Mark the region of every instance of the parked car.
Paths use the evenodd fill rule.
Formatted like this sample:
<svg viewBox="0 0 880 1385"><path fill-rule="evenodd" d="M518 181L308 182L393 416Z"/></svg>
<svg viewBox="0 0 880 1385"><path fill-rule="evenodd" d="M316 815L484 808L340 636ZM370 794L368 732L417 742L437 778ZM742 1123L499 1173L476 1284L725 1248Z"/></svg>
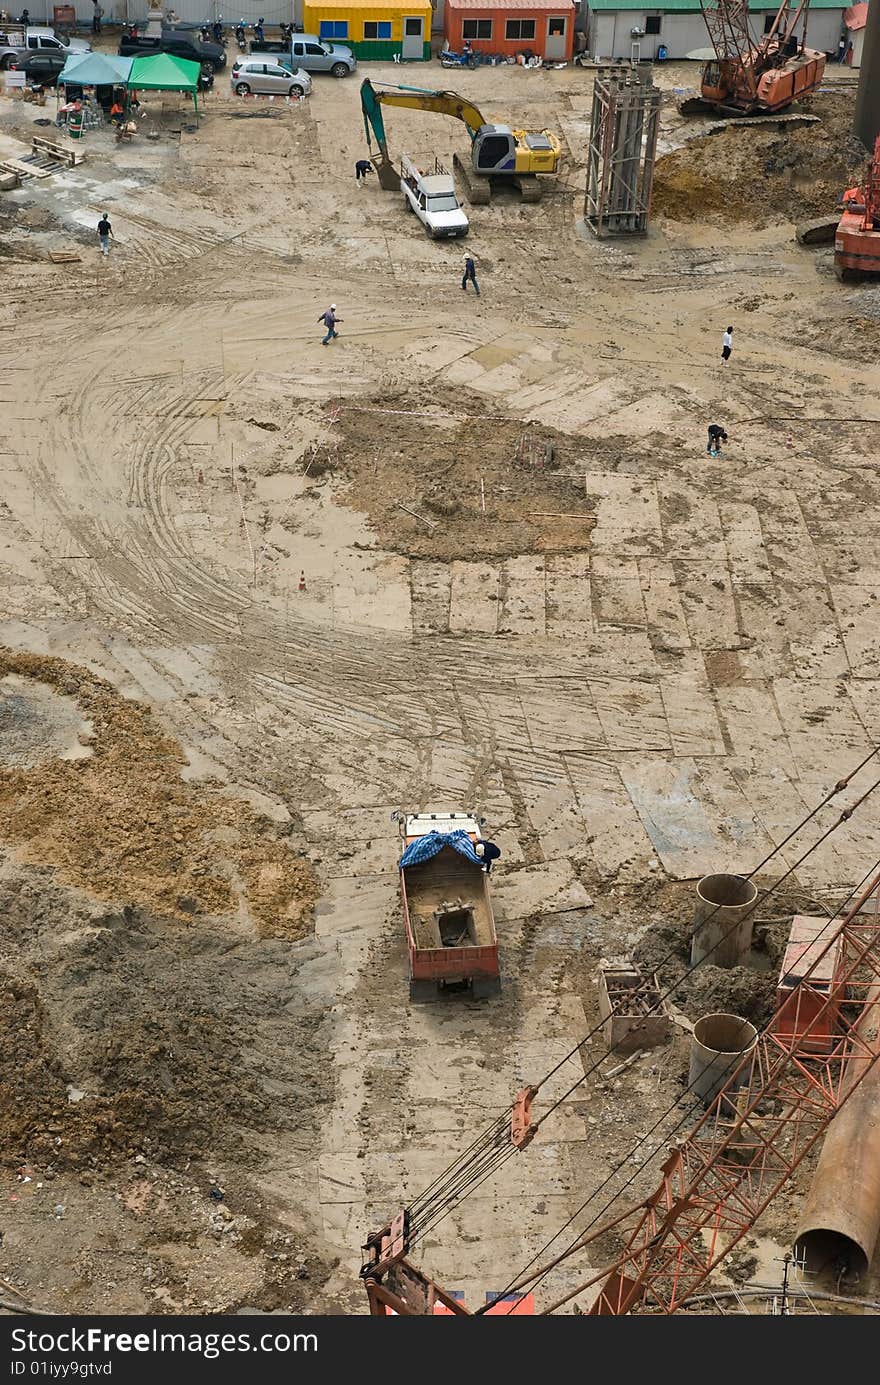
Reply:
<svg viewBox="0 0 880 1385"><path fill-rule="evenodd" d="M55 34L51 29L43 27L24 27L13 25L0 25L0 67L7 68L21 55L31 52L50 52L64 55L65 59L73 54L92 52L90 43L81 40L64 38Z"/></svg>
<svg viewBox="0 0 880 1385"><path fill-rule="evenodd" d="M120 41L117 52L123 56L140 57L162 52L203 65L208 63L215 72L226 66L226 51L222 46L212 42L203 42L189 33L165 29L160 37L144 35L133 38L124 36Z"/></svg>
<svg viewBox="0 0 880 1385"><path fill-rule="evenodd" d="M230 80L233 91L240 96L252 93L301 97L310 93L312 88L311 79L306 71L299 69L288 69L266 58L247 57L235 61L231 72Z"/></svg>
<svg viewBox="0 0 880 1385"><path fill-rule="evenodd" d="M357 60L351 49L345 46L323 41L314 35L304 34L294 34L290 47L291 57L294 65L309 72L328 72L335 77L340 78L346 77L357 69Z"/></svg>
<svg viewBox="0 0 880 1385"><path fill-rule="evenodd" d="M7 64L7 69L24 73L28 84L33 84L45 87L56 85L59 76L66 64L67 58L65 54L48 51L42 52L38 51L19 55L17 59Z"/></svg>

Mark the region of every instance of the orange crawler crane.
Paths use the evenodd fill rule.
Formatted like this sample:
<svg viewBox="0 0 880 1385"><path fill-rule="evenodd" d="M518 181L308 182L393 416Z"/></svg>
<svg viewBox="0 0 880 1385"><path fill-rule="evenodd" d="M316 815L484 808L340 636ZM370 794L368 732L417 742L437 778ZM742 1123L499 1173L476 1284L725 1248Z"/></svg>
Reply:
<svg viewBox="0 0 880 1385"><path fill-rule="evenodd" d="M825 70L826 54L805 47L809 0L804 0L794 9L789 10L789 0L783 0L771 25L758 43L750 30L748 0L701 0L703 15L716 56L703 70L700 97L683 102L680 109L685 114L711 110L727 115L772 114L781 111L819 86Z"/></svg>
<svg viewBox="0 0 880 1385"><path fill-rule="evenodd" d="M841 199L844 210L835 235L835 272L840 280L866 274L880 274L880 136L878 136L864 186L847 190Z"/></svg>

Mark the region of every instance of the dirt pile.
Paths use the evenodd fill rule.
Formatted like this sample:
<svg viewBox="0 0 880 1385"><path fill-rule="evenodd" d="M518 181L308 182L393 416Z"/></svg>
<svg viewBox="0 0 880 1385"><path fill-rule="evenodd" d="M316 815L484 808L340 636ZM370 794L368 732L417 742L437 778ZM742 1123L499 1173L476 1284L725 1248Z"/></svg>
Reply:
<svg viewBox="0 0 880 1385"><path fill-rule="evenodd" d="M267 1133L310 1124L325 1099L322 1058L316 1041L317 1025L305 997L290 1001L299 955L281 940L246 940L213 920L190 919L186 925L130 907L111 912L57 883L49 869L22 868L7 859L0 880L0 1159L10 1164L25 1159L61 1167L101 1166L134 1148L162 1158L229 1156Z"/></svg>
<svg viewBox="0 0 880 1385"><path fill-rule="evenodd" d="M725 223L747 223L756 227L833 212L841 193L862 177L868 160L864 148L852 133L853 92L821 94L804 103L804 110L821 117L818 123L803 126L737 125L693 140L657 161L653 189L654 212L682 222L710 220Z"/></svg>
<svg viewBox="0 0 880 1385"><path fill-rule="evenodd" d="M412 392L388 392L372 400L372 409L350 409L344 402L329 406L338 416L337 474L345 480L347 504L367 514L384 547L413 556L446 560L468 556L485 557L534 552L580 551L589 543L591 500L584 487L583 461L602 452L595 443L565 435L542 425L497 417L497 404L462 390L444 398L443 390L434 392L435 419L424 415L424 400ZM421 522L401 506L425 518Z"/></svg>
<svg viewBox="0 0 880 1385"><path fill-rule="evenodd" d="M61 661L0 652L0 677L13 673L48 684L76 700L93 729L93 754L89 759L48 761L37 768L0 767L0 836L15 847L19 860L56 866L66 880L101 900L147 907L181 919L203 914L240 916L262 937L300 938L311 930L311 909L319 889L311 864L292 852L284 828L259 815L246 804L181 780L179 771L186 760L178 744L162 732L148 707L122 699L107 682Z"/></svg>

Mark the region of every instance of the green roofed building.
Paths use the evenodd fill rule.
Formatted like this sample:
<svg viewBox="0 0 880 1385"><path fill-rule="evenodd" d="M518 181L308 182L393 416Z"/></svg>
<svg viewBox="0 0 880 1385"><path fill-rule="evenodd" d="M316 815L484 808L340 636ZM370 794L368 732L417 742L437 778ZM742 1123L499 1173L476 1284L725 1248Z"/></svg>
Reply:
<svg viewBox="0 0 880 1385"><path fill-rule="evenodd" d="M711 45L698 0L667 0L661 7L647 8L643 0L585 0L585 25L587 37L587 50L593 58L629 60L637 43L640 59L706 57L711 56ZM843 17L847 7L836 0L811 0L807 36L808 46L835 57L845 28ZM775 19L776 9L753 0L751 11L752 31L759 39Z"/></svg>

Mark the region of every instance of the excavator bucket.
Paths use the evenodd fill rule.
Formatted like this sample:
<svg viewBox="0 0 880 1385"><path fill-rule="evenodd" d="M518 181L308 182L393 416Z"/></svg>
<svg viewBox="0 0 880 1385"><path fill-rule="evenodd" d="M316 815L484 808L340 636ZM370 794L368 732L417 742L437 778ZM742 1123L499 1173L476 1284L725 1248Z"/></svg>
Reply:
<svg viewBox="0 0 880 1385"><path fill-rule="evenodd" d="M372 156L372 161L377 171L380 185L383 189L388 191L399 192L401 179L399 171L387 156L380 153Z"/></svg>

